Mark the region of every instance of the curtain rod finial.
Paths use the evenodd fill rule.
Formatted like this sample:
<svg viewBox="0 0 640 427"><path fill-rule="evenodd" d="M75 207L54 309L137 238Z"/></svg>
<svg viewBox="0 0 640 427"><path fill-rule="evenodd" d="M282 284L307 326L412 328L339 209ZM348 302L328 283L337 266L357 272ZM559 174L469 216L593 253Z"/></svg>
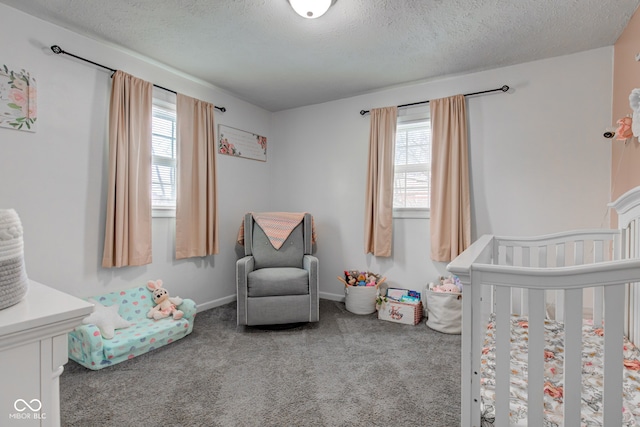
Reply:
<svg viewBox="0 0 640 427"><path fill-rule="evenodd" d="M64 52L60 46L56 45L52 45L51 48L51 49L55 54L59 54L64 53Z"/></svg>
<svg viewBox="0 0 640 427"><path fill-rule="evenodd" d="M504 92L506 92L511 88L507 85L503 85L501 88L501 90Z"/></svg>
<svg viewBox="0 0 640 427"><path fill-rule="evenodd" d="M364 110L361 110L360 113L360 115L364 116L368 111Z"/></svg>

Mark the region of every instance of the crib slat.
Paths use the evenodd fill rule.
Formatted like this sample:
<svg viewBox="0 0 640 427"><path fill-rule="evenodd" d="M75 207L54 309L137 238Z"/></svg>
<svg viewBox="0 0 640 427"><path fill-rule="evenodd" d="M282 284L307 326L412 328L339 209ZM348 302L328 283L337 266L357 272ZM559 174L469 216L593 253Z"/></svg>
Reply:
<svg viewBox="0 0 640 427"><path fill-rule="evenodd" d="M630 306L634 310L629 316L628 322L631 326L629 333L630 339L635 340L632 342L636 345L640 344L640 329L637 325L638 319L639 314L640 316L640 283L632 283L628 285L631 290L632 300L630 300L634 303Z"/></svg>
<svg viewBox="0 0 640 427"><path fill-rule="evenodd" d="M582 265L584 262L584 241L576 241L575 243L574 260L574 265Z"/></svg>
<svg viewBox="0 0 640 427"><path fill-rule="evenodd" d="M545 291L538 289L529 289L529 307L528 346L529 350L528 355L528 406L527 413L529 426L539 426L543 425L543 398L544 376L544 329L545 307Z"/></svg>
<svg viewBox="0 0 640 427"><path fill-rule="evenodd" d="M560 290L555 290L557 291L553 291L553 295L555 304L555 320L560 321L560 322L564 321L564 292ZM561 267L565 266L565 243L561 244L556 244L556 267Z"/></svg>
<svg viewBox="0 0 640 427"><path fill-rule="evenodd" d="M496 314L496 322L495 339L496 347L495 352L496 362L496 370L495 374L496 386L495 390L496 396L495 408L496 418L495 427L509 426L510 376L510 341L511 333L510 314L509 310L499 309ZM498 307L506 308L510 306L511 294L511 287L496 286L496 300Z"/></svg>
<svg viewBox="0 0 640 427"><path fill-rule="evenodd" d="M522 248L522 266L525 267L529 267L531 264L531 251L530 247L527 246Z"/></svg>
<svg viewBox="0 0 640 427"><path fill-rule="evenodd" d="M634 314L639 312L636 305L635 290L635 285L630 283L626 285L626 299L627 303L625 309L624 329L624 333L629 339L629 340L635 344L638 342L635 337ZM632 224L630 223L628 227L622 232L622 241L620 245L621 251L619 254L620 258L631 258L632 256L630 248L631 240L631 234Z"/></svg>
<svg viewBox="0 0 640 427"><path fill-rule="evenodd" d="M582 367L582 315L583 293L582 289L571 289L566 291L566 297L565 302L566 314L564 344L565 353L564 354L564 425L568 427L573 426L580 426L581 418L581 403L582 381L581 373Z"/></svg>
<svg viewBox="0 0 640 427"><path fill-rule="evenodd" d="M523 316L528 316L528 289L523 288L521 291L522 293L521 308L521 312ZM530 247L522 247L522 267L531 267L531 252Z"/></svg>
<svg viewBox="0 0 640 427"><path fill-rule="evenodd" d="M627 309L627 317L626 322L628 337L635 345L640 345L640 330L636 325L638 321L638 316L640 316L640 290L637 283L632 283L628 285L629 291L629 305ZM621 254L621 258L631 259L636 258L640 255L638 249L639 242L637 228L638 219L635 219L629 223L625 233L624 249L625 253Z"/></svg>
<svg viewBox="0 0 640 427"><path fill-rule="evenodd" d="M630 325L629 334L629 338L632 339L634 344L640 344L640 332L636 326L640 312L640 296L639 289L636 283L634 283L629 285L631 292L629 301L632 301L632 305L629 306L633 309L628 315L628 324ZM620 257L627 258L637 258L640 254L638 254L638 233L636 229L638 220L636 219L629 224L628 229L627 241L625 243L625 249L627 253Z"/></svg>
<svg viewBox="0 0 640 427"><path fill-rule="evenodd" d="M560 267L565 266L565 245L566 244L562 243L556 245L556 267Z"/></svg>
<svg viewBox="0 0 640 427"><path fill-rule="evenodd" d="M592 287L593 297L593 302L594 306L593 311L593 322L595 326L602 326L603 316L603 287ZM594 251L594 262L597 263L602 262L604 258L603 255L604 250L602 241L593 241Z"/></svg>
<svg viewBox="0 0 640 427"><path fill-rule="evenodd" d="M620 234L614 236L613 239L613 251L612 256L613 254L613 260L617 260L622 259L622 255L621 251L623 246L624 237L621 232Z"/></svg>
<svg viewBox="0 0 640 427"><path fill-rule="evenodd" d="M623 312L620 308L624 305L624 284L609 286L605 289L605 322L604 345L604 378L603 401L603 425L608 426L617 426L622 425L622 387L623 343Z"/></svg>
<svg viewBox="0 0 640 427"><path fill-rule="evenodd" d="M594 262L599 263L597 262L602 262L604 258L604 246L603 241L597 240L598 241L594 241Z"/></svg>
<svg viewBox="0 0 640 427"><path fill-rule="evenodd" d="M547 266L547 247L545 246L541 246L539 247L538 248L538 268L542 268Z"/></svg>
<svg viewBox="0 0 640 427"><path fill-rule="evenodd" d="M625 292L627 301L624 307L624 332L625 336L629 337L629 341L636 344L636 338L635 336L636 332L632 321L633 315L632 313L637 313L636 303L635 288L635 283L628 283L625 286Z"/></svg>

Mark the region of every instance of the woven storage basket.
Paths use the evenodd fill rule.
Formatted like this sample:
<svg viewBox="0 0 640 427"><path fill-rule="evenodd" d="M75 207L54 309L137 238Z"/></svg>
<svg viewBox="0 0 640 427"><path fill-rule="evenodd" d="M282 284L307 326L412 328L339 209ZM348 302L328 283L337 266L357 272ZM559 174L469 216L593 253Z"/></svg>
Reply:
<svg viewBox="0 0 640 427"><path fill-rule="evenodd" d="M347 310L355 314L359 314L363 315L370 314L376 311L376 301L378 286L345 286L345 305Z"/></svg>
<svg viewBox="0 0 640 427"><path fill-rule="evenodd" d="M385 277L380 278L379 275L375 275L378 279L376 286L352 286L347 283L344 278L338 276L338 280L342 282L345 286L345 306L347 310L355 314L364 315L370 314L376 312L376 300L378 293L379 285L383 283L386 279ZM367 273L366 276L372 275L372 273Z"/></svg>
<svg viewBox="0 0 640 427"><path fill-rule="evenodd" d="M4 309L17 303L25 296L28 286L28 281L24 261L23 236L23 229L19 218L14 209L0 209L0 309Z"/></svg>

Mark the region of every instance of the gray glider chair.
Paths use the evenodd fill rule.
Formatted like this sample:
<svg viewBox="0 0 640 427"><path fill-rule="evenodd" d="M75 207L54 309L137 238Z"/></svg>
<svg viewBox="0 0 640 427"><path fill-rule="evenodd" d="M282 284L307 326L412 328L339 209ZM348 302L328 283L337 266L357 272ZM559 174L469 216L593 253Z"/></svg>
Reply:
<svg viewBox="0 0 640 427"><path fill-rule="evenodd" d="M302 221L291 233L279 250L275 249L262 229L255 221L251 213L246 213L244 220L244 248L245 256L237 261L236 268L237 294L237 325L275 325L319 321L318 268L318 259L311 255L312 247L312 216L307 213Z"/></svg>

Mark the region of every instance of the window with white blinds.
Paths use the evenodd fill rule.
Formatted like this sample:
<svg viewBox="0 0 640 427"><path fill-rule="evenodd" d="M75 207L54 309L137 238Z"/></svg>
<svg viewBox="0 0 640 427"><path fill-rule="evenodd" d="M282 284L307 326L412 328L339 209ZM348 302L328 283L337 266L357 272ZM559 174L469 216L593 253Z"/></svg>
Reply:
<svg viewBox="0 0 640 427"><path fill-rule="evenodd" d="M415 211L417 217L427 217L427 213L430 206L430 177L431 155L431 130L429 118L410 120L399 117L397 127L395 149L394 176L394 198L393 207L396 214L403 211L408 212ZM410 215L394 215L398 216L412 216Z"/></svg>
<svg viewBox="0 0 640 427"><path fill-rule="evenodd" d="M153 209L175 209L176 203L176 156L177 152L176 139L176 116L175 105L167 103L154 99L152 114L152 205Z"/></svg>

